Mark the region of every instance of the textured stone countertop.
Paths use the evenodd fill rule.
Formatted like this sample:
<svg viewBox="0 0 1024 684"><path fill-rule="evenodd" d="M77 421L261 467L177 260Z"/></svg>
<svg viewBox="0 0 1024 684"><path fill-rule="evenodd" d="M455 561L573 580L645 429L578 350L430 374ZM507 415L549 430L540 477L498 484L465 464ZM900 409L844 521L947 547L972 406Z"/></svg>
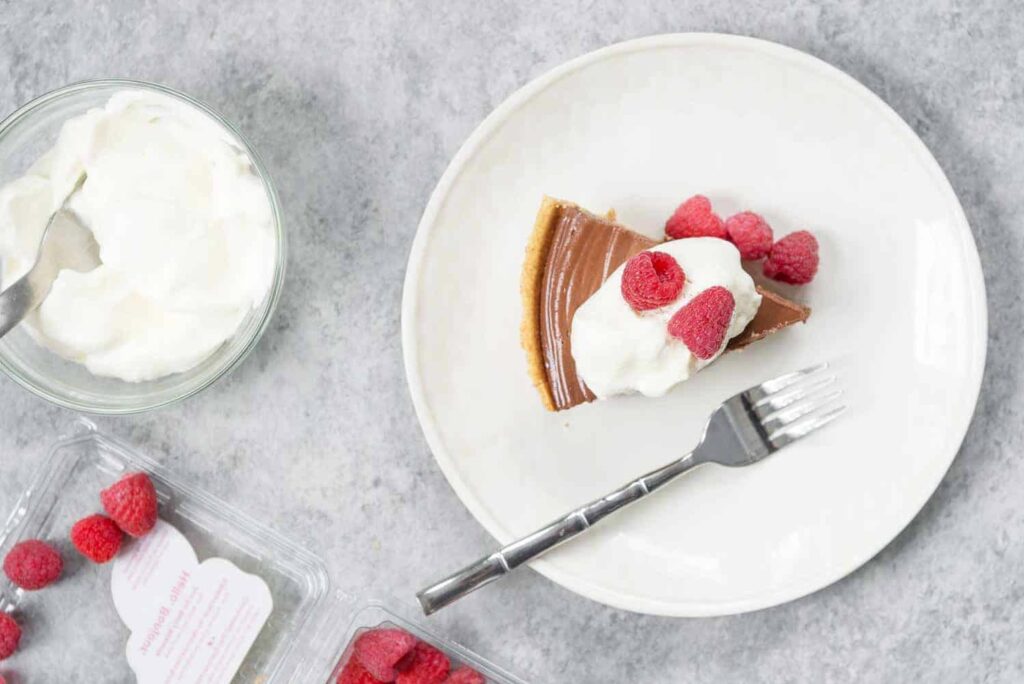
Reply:
<svg viewBox="0 0 1024 684"><path fill-rule="evenodd" d="M53 3L25 0L1 3L0 24L0 109L5 112L50 89L81 79L118 76L162 82L206 100L240 126L264 157L278 185L290 233L289 276L277 316L253 356L230 378L182 405L136 417L97 419L102 429L132 442L191 480L320 553L346 591L408 597L425 581L492 546L492 540L461 505L431 458L415 418L405 383L399 338L401 289L408 250L428 195L458 146L489 111L526 81L572 57L623 39L670 31L723 31L770 39L807 51L852 74L892 105L930 146L963 202L979 247L989 296L990 338L984 388L973 424L958 457L937 493L907 530L871 562L834 586L782 607L738 617L675 621L629 614L588 602L527 570L438 616L438 628L535 682L1024 682L1024 384L1024 298L1024 13L1014 0L848 3L841 0L517 3L364 1L247 3L214 1ZM0 379L0 511L9 510L58 431L75 417ZM31 682L46 682L46 666L26 650L0 666Z"/></svg>

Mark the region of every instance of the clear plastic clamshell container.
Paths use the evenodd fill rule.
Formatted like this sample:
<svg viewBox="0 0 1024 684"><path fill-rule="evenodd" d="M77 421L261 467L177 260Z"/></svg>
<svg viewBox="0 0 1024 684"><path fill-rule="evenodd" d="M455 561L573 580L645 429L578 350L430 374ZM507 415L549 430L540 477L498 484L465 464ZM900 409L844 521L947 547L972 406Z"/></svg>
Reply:
<svg viewBox="0 0 1024 684"><path fill-rule="evenodd" d="M453 670L460 666L468 666L483 675L489 684L525 684L524 681L462 646L433 632L410 613L397 607L394 603L386 604L379 601L362 602L339 593L335 597L336 608L326 612L326 619L319 629L321 637L314 647L317 652L333 654L324 665L317 663L304 676L291 681L316 682L335 682L342 668L351 655L351 646L357 636L367 630L379 627L397 627L445 652L451 660Z"/></svg>
<svg viewBox="0 0 1024 684"><path fill-rule="evenodd" d="M216 557L227 559L243 571L264 579L273 599L272 611L230 682L317 684L334 682L350 654L352 640L363 631L380 626L398 626L447 653L454 665L468 665L495 684L524 684L519 679L463 647L431 632L417 617L398 606L376 601L360 601L333 590L324 564L318 557L203 491L189 485L155 461L116 440L99 433L91 422L80 418L69 435L58 440L0 532L0 559L22 539L41 539L56 545L65 561L64 573L58 582L42 591L24 592L0 574L0 609L12 614L24 630L19 652L0 664L0 672L16 671L23 682L129 682L135 679L124 654L130 631L123 623L112 601L110 564L95 566L80 556L69 542L69 530L76 520L99 511L98 493L127 472L146 471L155 485L160 503L160 518L177 528L194 548L199 561Z"/></svg>

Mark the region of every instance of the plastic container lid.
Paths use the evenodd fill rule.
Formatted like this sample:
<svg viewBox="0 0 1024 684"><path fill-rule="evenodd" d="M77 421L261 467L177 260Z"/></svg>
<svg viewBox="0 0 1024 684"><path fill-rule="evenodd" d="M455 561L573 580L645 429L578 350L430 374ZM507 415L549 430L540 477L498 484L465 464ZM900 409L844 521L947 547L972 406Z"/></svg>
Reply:
<svg viewBox="0 0 1024 684"><path fill-rule="evenodd" d="M383 625L399 627L447 652L453 663L468 665L497 684L523 684L521 680L461 646L433 633L421 620L391 602L358 600L332 590L326 567L318 557L209 494L186 483L159 464L118 441L99 433L91 422L79 418L70 435L59 440L16 505L0 535L0 558L21 540L39 538L57 545L65 561L64 575L56 584L38 592L24 592L0 574L0 609L11 612L24 629L20 652L31 652L34 663L46 663L46 673L21 671L26 681L75 681L84 677L92 681L132 681L133 674L124 654L129 632L116 611L111 596L109 566L93 566L76 552L68 539L70 527L80 518L99 511L98 493L127 472L148 472L160 499L160 518L177 528L193 546L200 561L214 557L229 559L240 569L264 579L273 597L273 610L231 681L262 684L334 682L348 655L352 640L363 630ZM12 657L14 670L20 653Z"/></svg>

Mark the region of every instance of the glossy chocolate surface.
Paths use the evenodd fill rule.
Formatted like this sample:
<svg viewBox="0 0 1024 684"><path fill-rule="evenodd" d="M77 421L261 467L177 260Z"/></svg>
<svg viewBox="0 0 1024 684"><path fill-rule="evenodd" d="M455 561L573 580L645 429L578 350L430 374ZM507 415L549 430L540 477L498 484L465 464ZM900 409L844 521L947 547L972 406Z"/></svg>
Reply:
<svg viewBox="0 0 1024 684"><path fill-rule="evenodd" d="M547 377L556 409L560 410L593 400L594 395L577 375L571 350L570 335L572 316L581 304L597 291L610 274L632 255L654 246L656 242L605 218L597 216L571 205L559 206L543 272L541 292L542 301L539 327Z"/></svg>

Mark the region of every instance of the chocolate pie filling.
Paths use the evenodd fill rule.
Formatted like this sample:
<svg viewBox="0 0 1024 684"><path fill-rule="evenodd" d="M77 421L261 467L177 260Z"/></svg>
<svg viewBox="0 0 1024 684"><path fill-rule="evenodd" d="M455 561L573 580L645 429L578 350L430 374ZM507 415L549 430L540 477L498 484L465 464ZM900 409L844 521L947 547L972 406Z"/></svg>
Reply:
<svg viewBox="0 0 1024 684"><path fill-rule="evenodd" d="M577 375L570 342L571 319L574 313L603 283L615 269L633 255L654 246L656 242L607 219L596 216L574 206L560 206L555 216L550 245L544 265L540 294L541 300L539 327L544 363L553 400L557 411L594 400L595 396Z"/></svg>

